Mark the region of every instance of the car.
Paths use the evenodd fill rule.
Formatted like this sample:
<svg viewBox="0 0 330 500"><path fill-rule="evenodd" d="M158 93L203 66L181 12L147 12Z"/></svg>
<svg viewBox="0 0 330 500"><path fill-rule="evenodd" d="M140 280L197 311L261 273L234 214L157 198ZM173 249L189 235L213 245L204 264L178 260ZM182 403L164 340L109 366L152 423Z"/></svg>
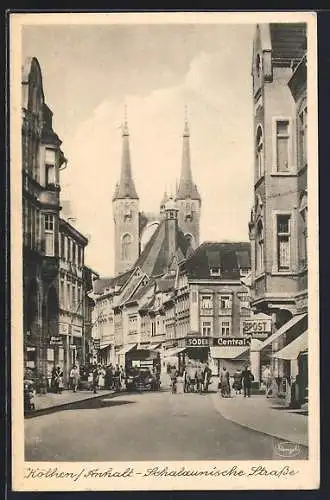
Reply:
<svg viewBox="0 0 330 500"><path fill-rule="evenodd" d="M126 380L126 389L129 391L136 390L140 391L145 390L149 390L154 391L160 389L160 382L158 377L154 374L149 371L151 370L134 370L127 373Z"/></svg>

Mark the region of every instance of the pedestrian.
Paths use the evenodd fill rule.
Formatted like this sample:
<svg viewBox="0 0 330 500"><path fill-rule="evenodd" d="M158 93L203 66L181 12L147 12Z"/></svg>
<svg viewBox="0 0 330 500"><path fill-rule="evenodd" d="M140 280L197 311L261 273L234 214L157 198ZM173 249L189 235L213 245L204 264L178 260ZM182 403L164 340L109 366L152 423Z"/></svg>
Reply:
<svg viewBox="0 0 330 500"><path fill-rule="evenodd" d="M208 391L208 387L210 383L212 374L212 371L209 366L207 362L206 363L204 369L204 390L207 391Z"/></svg>
<svg viewBox="0 0 330 500"><path fill-rule="evenodd" d="M77 387L78 389L80 375L79 370L76 365L73 365L73 366L70 372L71 386L73 390L73 392L77 392Z"/></svg>
<svg viewBox="0 0 330 500"><path fill-rule="evenodd" d="M197 387L197 391L201 394L203 390L204 375L204 371L200 363L197 367L196 370Z"/></svg>
<svg viewBox="0 0 330 500"><path fill-rule="evenodd" d="M235 391L236 395L241 394L242 388L242 372L240 368L237 368L237 369L234 374L233 379L234 377L233 388Z"/></svg>
<svg viewBox="0 0 330 500"><path fill-rule="evenodd" d="M98 387L99 373L98 367L99 366L95 365L93 371L92 376L93 374L92 388L95 395L97 392Z"/></svg>
<svg viewBox="0 0 330 500"><path fill-rule="evenodd" d="M244 397L250 397L251 395L251 384L254 379L254 377L250 369L249 365L246 365L242 373L243 386L244 392Z"/></svg>
<svg viewBox="0 0 330 500"><path fill-rule="evenodd" d="M263 383L264 383L266 388L266 392L265 394L266 398L269 398L271 393L272 393L272 372L269 365L268 364L263 372Z"/></svg>
<svg viewBox="0 0 330 500"><path fill-rule="evenodd" d="M57 393L61 394L64 387L63 378L63 373L62 369L58 366L57 366L54 373L54 377L55 389Z"/></svg>
<svg viewBox="0 0 330 500"><path fill-rule="evenodd" d="M171 386L171 391L172 393L176 393L176 386L178 374L178 372L177 368L173 365L171 368L170 372Z"/></svg>
<svg viewBox="0 0 330 500"><path fill-rule="evenodd" d="M221 394L222 397L230 397L230 390L229 373L226 368L224 366L220 374L220 378Z"/></svg>
<svg viewBox="0 0 330 500"><path fill-rule="evenodd" d="M104 389L105 383L105 370L102 365L99 365L98 372L98 385L99 389Z"/></svg>
<svg viewBox="0 0 330 500"><path fill-rule="evenodd" d="M121 387L121 373L119 365L117 363L114 373L114 390L116 391L120 391Z"/></svg>

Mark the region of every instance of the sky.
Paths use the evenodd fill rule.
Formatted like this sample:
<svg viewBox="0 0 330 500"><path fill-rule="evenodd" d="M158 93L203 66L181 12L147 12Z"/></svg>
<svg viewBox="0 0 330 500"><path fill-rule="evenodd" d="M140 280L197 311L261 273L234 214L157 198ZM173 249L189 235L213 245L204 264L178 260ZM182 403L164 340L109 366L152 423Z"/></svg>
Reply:
<svg viewBox="0 0 330 500"><path fill-rule="evenodd" d="M121 124L127 107L133 177L140 200L140 211L156 212L165 189L173 192L180 175L184 110L186 105L190 130L191 163L194 180L202 196L201 241L248 241L248 221L253 198L253 121L251 68L254 25L215 24L109 25L70 25L24 26L22 33L22 56L38 57L42 72L45 100L53 112L53 126L62 141L62 148L68 160L68 167L61 172L61 200L70 200L72 213L77 220L77 228L90 239L84 261L102 276L112 275L114 260L112 198L116 183L119 179L122 143Z"/></svg>

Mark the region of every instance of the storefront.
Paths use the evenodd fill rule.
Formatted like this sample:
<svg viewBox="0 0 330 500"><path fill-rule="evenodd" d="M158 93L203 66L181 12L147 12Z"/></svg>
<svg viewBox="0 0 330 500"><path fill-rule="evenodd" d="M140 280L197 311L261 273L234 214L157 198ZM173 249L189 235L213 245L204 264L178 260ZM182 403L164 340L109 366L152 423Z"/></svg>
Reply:
<svg viewBox="0 0 330 500"><path fill-rule="evenodd" d="M298 363L297 359L299 354L297 350L307 342L307 333L306 333L308 321L307 314L300 314L294 316L263 342L260 345L258 350L260 369L260 373L264 370L265 366L270 366L273 376L274 382L273 395L285 399L290 398L290 391L291 377L296 377L298 371Z"/></svg>
<svg viewBox="0 0 330 500"><path fill-rule="evenodd" d="M250 345L251 341L249 338L237 337L238 338L221 337L213 339L213 345L210 349L211 367L213 375L219 375L221 370L225 367L231 376L236 370L239 369L243 370L245 365L250 362Z"/></svg>

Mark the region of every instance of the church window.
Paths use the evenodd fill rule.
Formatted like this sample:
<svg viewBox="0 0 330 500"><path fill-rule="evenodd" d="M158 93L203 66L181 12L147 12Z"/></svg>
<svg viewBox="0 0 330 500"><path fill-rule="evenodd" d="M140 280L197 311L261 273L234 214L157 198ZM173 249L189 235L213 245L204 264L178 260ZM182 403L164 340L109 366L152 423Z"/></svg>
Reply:
<svg viewBox="0 0 330 500"><path fill-rule="evenodd" d="M122 260L128 260L131 258L132 244L133 239L131 235L127 233L123 235L122 240L121 256Z"/></svg>

